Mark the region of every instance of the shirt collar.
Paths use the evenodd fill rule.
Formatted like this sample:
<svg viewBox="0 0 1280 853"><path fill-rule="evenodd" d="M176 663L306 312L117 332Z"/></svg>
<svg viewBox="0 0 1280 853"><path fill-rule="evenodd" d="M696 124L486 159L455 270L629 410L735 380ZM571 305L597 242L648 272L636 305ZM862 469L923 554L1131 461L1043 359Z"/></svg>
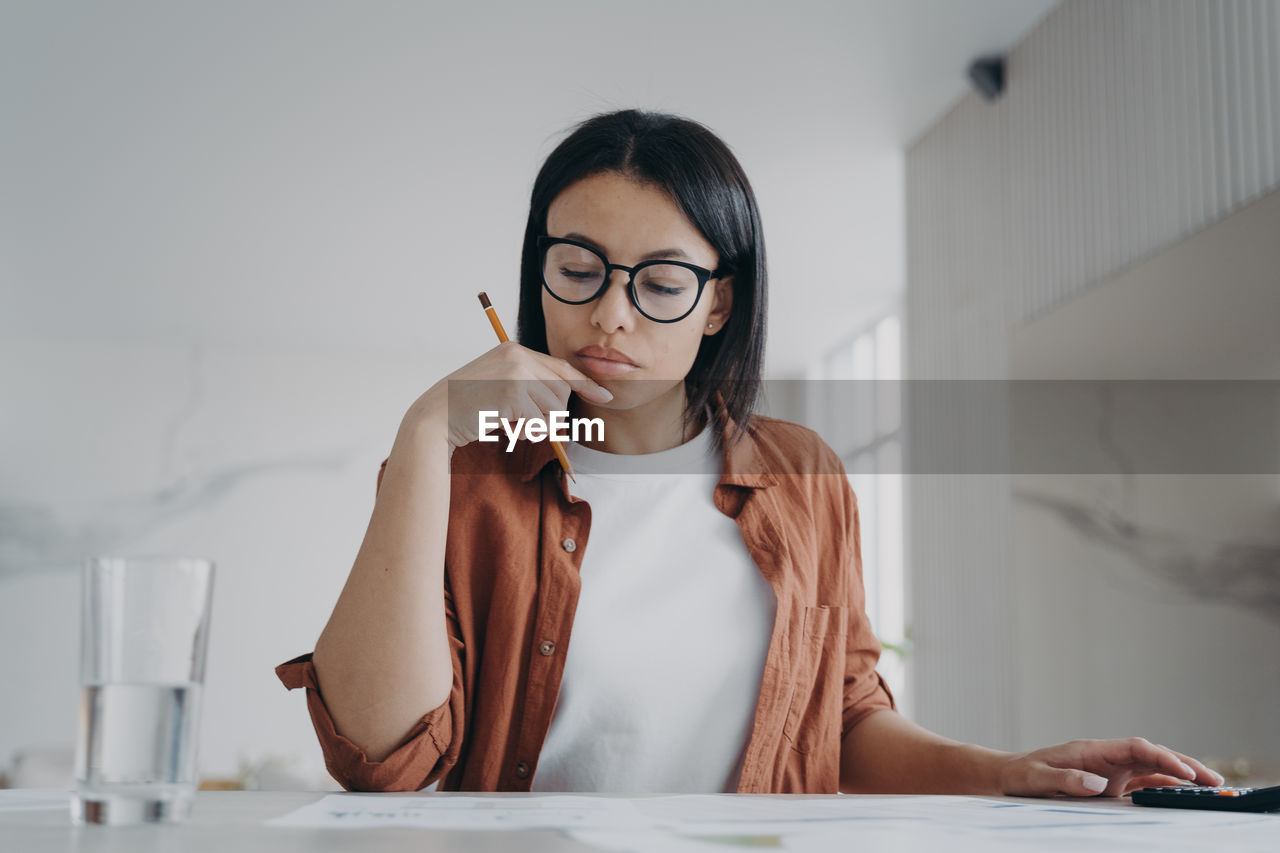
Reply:
<svg viewBox="0 0 1280 853"><path fill-rule="evenodd" d="M737 423L730 417L725 409L721 392L717 391L713 394L712 407L722 418L721 438L724 448L722 473L717 485L730 485L751 488L764 488L774 485L778 482L774 473L769 470L756 437L750 427L741 436L736 443L732 442ZM515 451L520 454L517 464L523 482L527 482L538 476L546 465L557 462L550 441L534 442L522 440ZM714 428L713 422L708 428Z"/></svg>

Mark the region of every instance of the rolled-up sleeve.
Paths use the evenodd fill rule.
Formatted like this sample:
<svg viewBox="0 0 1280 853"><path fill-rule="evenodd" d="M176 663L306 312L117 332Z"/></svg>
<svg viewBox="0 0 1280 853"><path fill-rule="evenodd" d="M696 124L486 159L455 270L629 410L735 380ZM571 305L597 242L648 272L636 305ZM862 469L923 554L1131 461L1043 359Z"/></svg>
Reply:
<svg viewBox="0 0 1280 853"><path fill-rule="evenodd" d="M321 692L311 653L304 654L275 667L276 675L289 690L305 688L307 705L322 751L328 771L345 789L353 791L417 791L442 778L458 761L464 729L464 702L462 664L463 647L452 599L446 578L445 603L453 672L453 683L449 696L443 704L426 712L406 734L394 750L381 761L371 761L365 751L338 731ZM386 464L384 460L378 474L379 488Z"/></svg>
<svg viewBox="0 0 1280 853"><path fill-rule="evenodd" d="M417 791L440 778L457 760L457 751L452 749L454 721L451 706L454 694L440 706L426 713L410 730L395 750L382 761L370 761L364 750L338 732L319 689L311 654L307 653L277 666L275 672L288 689L305 688L308 708L329 773L346 789L353 791Z"/></svg>
<svg viewBox="0 0 1280 853"><path fill-rule="evenodd" d="M856 497L846 475L831 479L839 484L844 518L843 545L846 565L850 566L847 588L848 594L849 631L847 641L842 723L842 737L875 710L896 710L896 703L887 684L876 670L882 647L873 632L866 612L860 542L860 521Z"/></svg>

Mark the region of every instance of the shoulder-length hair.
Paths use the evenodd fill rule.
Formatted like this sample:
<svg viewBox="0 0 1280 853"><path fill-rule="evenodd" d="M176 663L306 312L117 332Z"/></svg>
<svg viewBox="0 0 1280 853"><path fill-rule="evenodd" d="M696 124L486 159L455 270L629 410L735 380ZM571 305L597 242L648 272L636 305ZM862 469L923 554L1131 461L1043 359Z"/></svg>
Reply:
<svg viewBox="0 0 1280 853"><path fill-rule="evenodd" d="M543 286L536 239L546 233L548 210L554 199L572 183L597 173L613 171L664 190L719 255L720 263L733 277L733 299L728 322L719 334L704 337L685 381L686 398L685 425L692 425L708 407L716 419L713 441L719 449L724 414L736 422L735 442L748 427L759 394L765 341L767 274L762 225L754 193L742 168L726 144L704 125L675 115L630 109L594 116L580 123L550 154L534 181L521 261L518 342L533 350L548 353L541 291ZM718 391L724 408L712 404Z"/></svg>

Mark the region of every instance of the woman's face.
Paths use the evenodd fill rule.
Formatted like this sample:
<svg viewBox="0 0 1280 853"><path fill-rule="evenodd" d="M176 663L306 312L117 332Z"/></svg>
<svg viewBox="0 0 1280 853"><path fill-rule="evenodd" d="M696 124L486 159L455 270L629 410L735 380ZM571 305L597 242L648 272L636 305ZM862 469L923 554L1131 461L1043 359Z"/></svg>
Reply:
<svg viewBox="0 0 1280 853"><path fill-rule="evenodd" d="M549 354L564 359L615 394L607 409L630 409L676 393L683 405L683 381L692 365L704 335L719 334L728 316L732 298L731 278L709 280L692 314L675 323L656 323L639 313L628 297L626 271L614 270L602 296L583 305L567 305L541 290ZM563 190L548 208L547 235L572 239L595 246L612 264L634 267L649 253L675 249L687 256L673 258L713 270L720 264L718 254L664 191L614 172L602 172L580 180Z"/></svg>

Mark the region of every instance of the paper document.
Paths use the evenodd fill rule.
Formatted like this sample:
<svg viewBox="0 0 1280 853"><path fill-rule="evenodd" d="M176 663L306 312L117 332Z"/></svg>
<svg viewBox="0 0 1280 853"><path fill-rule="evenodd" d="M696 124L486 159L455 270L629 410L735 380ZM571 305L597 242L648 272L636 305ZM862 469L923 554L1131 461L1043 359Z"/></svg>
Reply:
<svg viewBox="0 0 1280 853"><path fill-rule="evenodd" d="M1232 849L1250 850L1257 841L1273 844L1280 833L1280 816L1145 808L1120 800L1027 800L945 796L869 796L809 797L730 794L616 797L580 795L332 794L267 823L272 826L319 828L381 828L412 827L445 830L555 829L601 849L639 853L681 853L761 846L800 851L839 849L855 839L864 850L888 845L900 853L945 849L954 853L1003 850L1108 849L1120 844L1181 851L1230 839Z"/></svg>
<svg viewBox="0 0 1280 853"><path fill-rule="evenodd" d="M629 853L694 853L763 847L808 853L856 849L891 849L898 853L990 853L994 851L1151 849L1197 851L1214 848L1228 837L1234 850L1270 850L1280 830L1280 815L1271 816L1141 808L1122 800L1101 801L1048 799L1034 801L951 796L856 796L816 799L760 796L687 795L633 800L638 810L653 822L651 828L639 832L581 829L568 832L574 839L607 850Z"/></svg>
<svg viewBox="0 0 1280 853"><path fill-rule="evenodd" d="M645 826L648 822L637 812L629 799L564 795L525 797L403 796L380 794L332 794L283 816L267 821L270 826L327 828L414 827L453 830L467 829L494 830L541 828L558 829L622 829Z"/></svg>

